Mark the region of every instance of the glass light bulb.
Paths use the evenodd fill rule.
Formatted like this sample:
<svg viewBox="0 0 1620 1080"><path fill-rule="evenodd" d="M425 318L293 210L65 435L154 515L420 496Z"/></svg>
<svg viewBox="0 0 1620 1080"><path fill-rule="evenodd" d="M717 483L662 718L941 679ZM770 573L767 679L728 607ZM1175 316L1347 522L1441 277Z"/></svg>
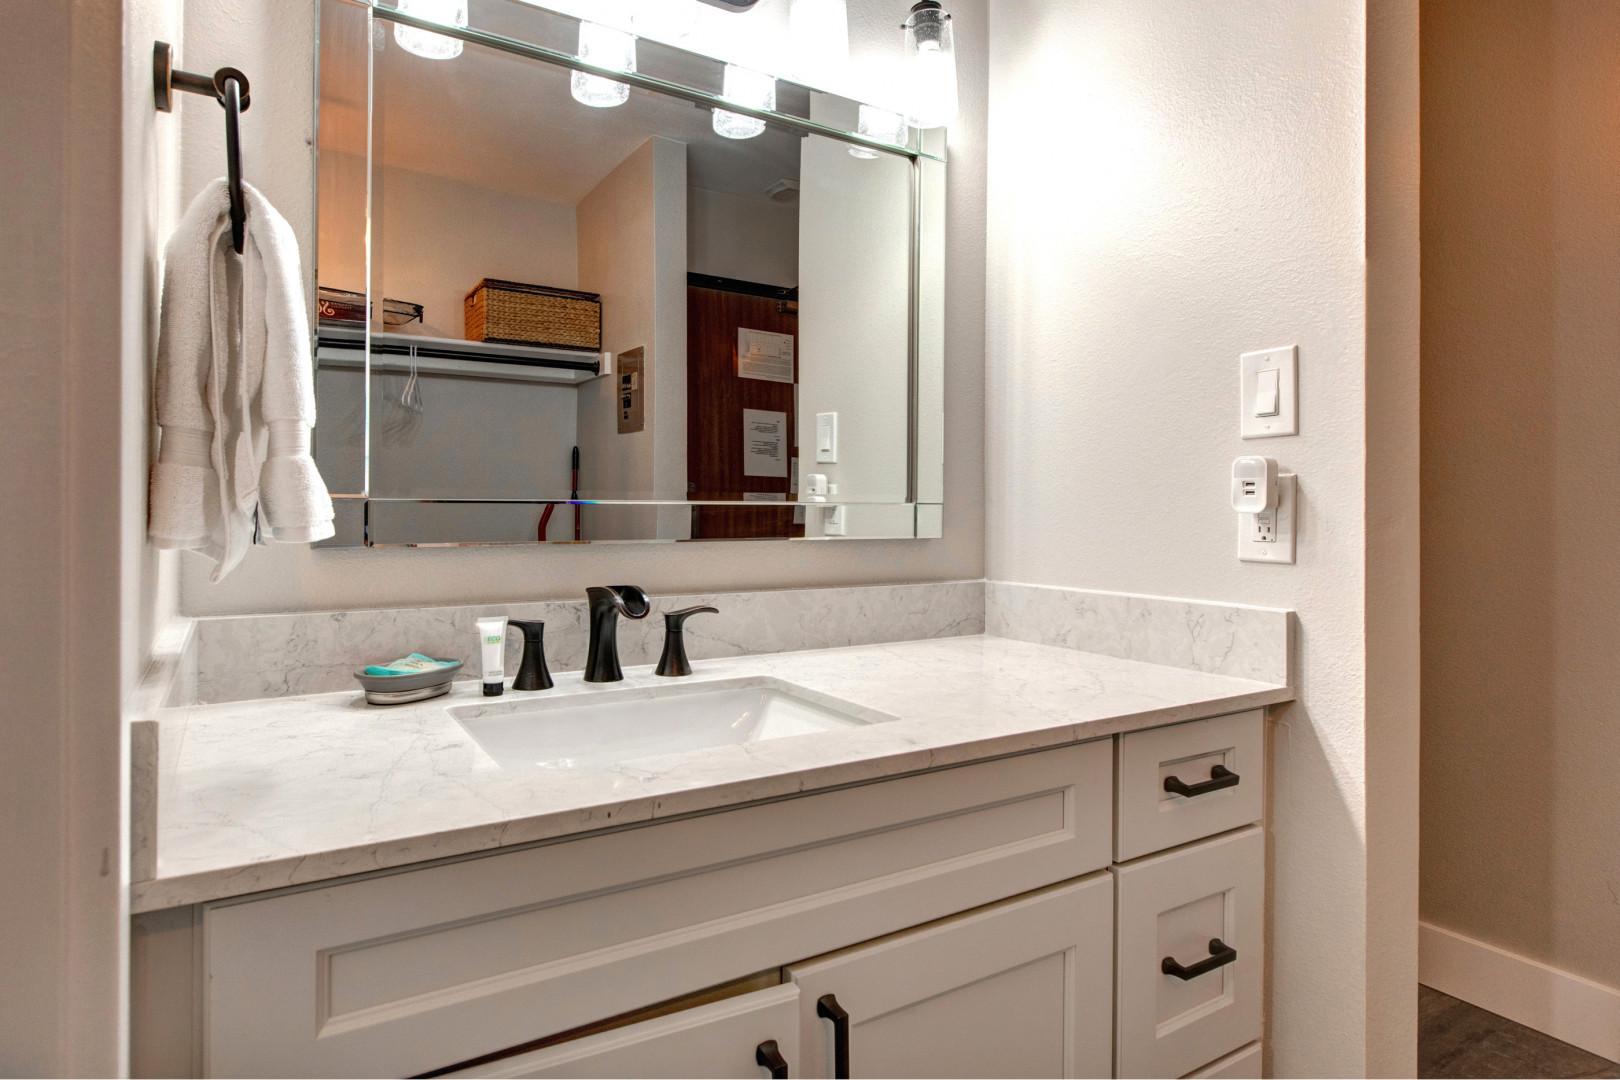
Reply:
<svg viewBox="0 0 1620 1080"><path fill-rule="evenodd" d="M774 110L776 106L776 81L774 77L733 64L726 64L721 99L732 103L761 110ZM721 136L734 139L745 139L755 137L764 132L767 123L763 120L717 108L713 112L712 129Z"/></svg>
<svg viewBox="0 0 1620 1080"><path fill-rule="evenodd" d="M955 120L958 107L958 93L951 18L935 0L924 0L915 6L905 24L906 48L908 59L908 120L914 126L925 129L947 126Z"/></svg>
<svg viewBox="0 0 1620 1080"><path fill-rule="evenodd" d="M858 113L857 133L868 138L902 147L907 144L909 132L905 116L869 105L861 104ZM848 148L851 156L864 159L873 159L881 156L879 151L859 145L852 145Z"/></svg>
<svg viewBox="0 0 1620 1080"><path fill-rule="evenodd" d="M459 56L463 50L463 42L455 38L408 26L395 24L394 37L399 46L420 57L436 60L448 60ZM397 0L397 7L402 12L443 24L464 28L468 25L468 0Z"/></svg>
<svg viewBox="0 0 1620 1080"><path fill-rule="evenodd" d="M636 40L633 34L591 22L580 22L578 57L598 66L625 72L636 72ZM570 89L574 99L587 106L604 108L622 105L628 100L630 87L626 84L586 72L574 71L571 75Z"/></svg>

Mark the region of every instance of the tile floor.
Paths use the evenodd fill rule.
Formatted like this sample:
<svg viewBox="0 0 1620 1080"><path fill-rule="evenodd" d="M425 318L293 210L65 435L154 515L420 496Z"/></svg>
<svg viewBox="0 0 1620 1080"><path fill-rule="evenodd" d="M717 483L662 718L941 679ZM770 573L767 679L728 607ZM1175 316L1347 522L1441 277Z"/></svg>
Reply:
<svg viewBox="0 0 1620 1080"><path fill-rule="evenodd" d="M1620 1078L1620 1065L1597 1056L1435 990L1420 986L1419 1008L1418 1075L1423 1078Z"/></svg>

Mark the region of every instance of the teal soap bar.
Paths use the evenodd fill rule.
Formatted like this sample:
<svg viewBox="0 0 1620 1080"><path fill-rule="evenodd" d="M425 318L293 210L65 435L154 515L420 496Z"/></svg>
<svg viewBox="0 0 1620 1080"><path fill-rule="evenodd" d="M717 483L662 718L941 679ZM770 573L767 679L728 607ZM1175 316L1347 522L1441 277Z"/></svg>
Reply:
<svg viewBox="0 0 1620 1080"><path fill-rule="evenodd" d="M368 676L381 677L415 675L429 671L455 666L455 661L443 661L418 653L413 653L406 657L383 664L368 665L363 671Z"/></svg>

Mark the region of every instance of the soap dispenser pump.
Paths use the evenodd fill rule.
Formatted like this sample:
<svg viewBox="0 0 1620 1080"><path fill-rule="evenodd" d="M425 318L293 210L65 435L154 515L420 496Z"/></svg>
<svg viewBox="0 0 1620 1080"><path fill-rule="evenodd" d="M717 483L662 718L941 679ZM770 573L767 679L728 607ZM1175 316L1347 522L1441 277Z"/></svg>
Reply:
<svg viewBox="0 0 1620 1080"><path fill-rule="evenodd" d="M508 620L508 627L521 630L524 640L521 663L513 684L514 691L532 691L550 689L554 685L545 660L543 638L544 622L536 620L514 620Z"/></svg>

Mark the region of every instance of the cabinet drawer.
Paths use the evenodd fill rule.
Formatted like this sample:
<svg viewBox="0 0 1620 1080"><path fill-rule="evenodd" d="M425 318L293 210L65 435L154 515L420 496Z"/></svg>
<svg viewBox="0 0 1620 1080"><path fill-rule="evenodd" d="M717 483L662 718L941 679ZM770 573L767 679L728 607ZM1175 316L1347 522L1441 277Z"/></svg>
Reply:
<svg viewBox="0 0 1620 1080"><path fill-rule="evenodd" d="M1087 879L988 907L791 968L789 974L800 990L802 1077L833 1077L840 1038L846 1039L851 1077L1105 1077L1111 1074L1113 883L1107 871ZM819 1007L829 994L848 1019L836 1024Z"/></svg>
<svg viewBox="0 0 1620 1080"><path fill-rule="evenodd" d="M1120 738L1117 795L1118 800L1116 859L1121 862L1261 820L1264 804L1264 712L1254 711L1129 733ZM1168 789L1166 785L1186 785L1183 794Z"/></svg>
<svg viewBox="0 0 1620 1080"><path fill-rule="evenodd" d="M1263 949L1264 837L1259 827L1251 828L1117 868L1118 920L1116 979L1118 1076L1125 1077L1183 1076L1261 1036ZM1185 978L1165 969L1180 964ZM1234 953L1236 957L1223 964L1218 961Z"/></svg>
<svg viewBox="0 0 1620 1080"><path fill-rule="evenodd" d="M1105 740L324 887L204 909L204 1069L208 1075L412 1075L480 1057L702 989L1096 870L1108 863L1112 752Z"/></svg>
<svg viewBox="0 0 1620 1080"><path fill-rule="evenodd" d="M798 990L789 984L697 1007L446 1074L452 1077L514 1078L580 1077L630 1077L757 1078L769 1074L760 1064L761 1049L772 1043L793 1075L800 1075Z"/></svg>
<svg viewBox="0 0 1620 1080"><path fill-rule="evenodd" d="M1262 1065L1262 1043L1255 1042L1216 1061L1190 1074L1185 1080L1260 1080Z"/></svg>

